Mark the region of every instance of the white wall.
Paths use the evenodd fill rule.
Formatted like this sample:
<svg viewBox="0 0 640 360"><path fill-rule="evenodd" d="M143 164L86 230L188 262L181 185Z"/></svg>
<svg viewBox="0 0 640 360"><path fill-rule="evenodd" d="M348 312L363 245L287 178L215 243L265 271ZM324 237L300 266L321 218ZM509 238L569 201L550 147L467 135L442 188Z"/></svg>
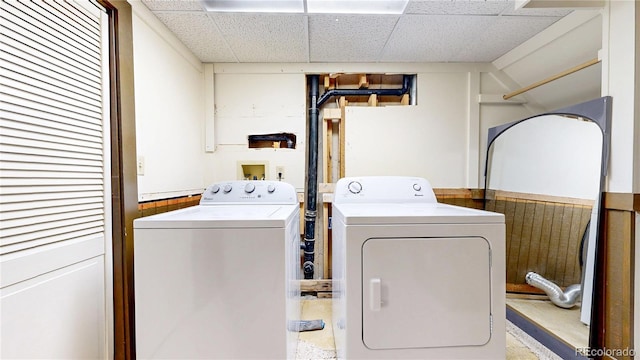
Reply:
<svg viewBox="0 0 640 360"><path fill-rule="evenodd" d="M205 111L204 72L202 64L149 11L144 5L136 1L131 1L133 13L134 69L134 81L136 101L136 141L138 159L144 162L143 175L139 173L138 180L139 201L199 193L207 186L204 177L204 127Z"/></svg>
<svg viewBox="0 0 640 360"><path fill-rule="evenodd" d="M300 191L304 190L305 181L307 101L306 73L343 72L401 72L418 74L418 105L405 107L347 107L347 175L404 174L428 178L436 187L478 187L482 185L487 127L532 115L522 104L499 101L479 103L479 94L497 95L505 92L504 86L487 74L494 68L478 64L350 64L344 69L341 64L214 64L214 94L204 90L205 76L170 44L159 40L158 35L139 18L135 23L136 61L155 51L164 52L164 56L154 56L156 64L140 69L136 76L138 156L145 156L145 174L138 177L140 200L166 197L172 193L203 187L213 182L238 179L238 165L243 162L264 163L267 167L266 179L276 179L276 166L285 168L284 181L291 183ZM296 149L249 149L247 135L290 131L297 136ZM216 107L213 117L214 151L205 153L204 142L205 120L205 104ZM163 97L168 93L156 89L159 85L156 76L166 71L166 80L184 82L184 94ZM393 137L386 136L389 130L395 132ZM213 104L207 99L214 96Z"/></svg>
<svg viewBox="0 0 640 360"><path fill-rule="evenodd" d="M240 162L264 163L267 167L266 179L276 179L276 166L285 168L285 181L292 183L299 191L303 191L305 180L305 163L307 100L306 73L418 73L418 106L370 109L350 107L347 114L347 175L380 174L409 174L429 178L436 187L481 187L483 183L487 128L530 116L544 109L533 101L522 97L517 101L503 101L502 95L519 86L503 70L514 71L527 61L527 56L538 56L546 48L556 48L574 37L551 34L558 39L536 44L533 49L513 57L505 56L500 68L490 64L248 64L201 64L163 28L141 14L140 8L134 22L134 33L136 64L145 63L144 67L136 65L136 109L138 129L138 154L145 159L145 175L138 177L141 200L165 197L172 193L199 189L213 182L237 179ZM247 135L290 131L297 135L296 149L248 149ZM571 25L570 30L584 26L589 30L599 20L590 14L573 22L586 25ZM557 97L555 102L564 106L573 104L573 99L568 92L566 98ZM212 66L214 70L213 79L205 78L203 69ZM393 137L376 134L389 130L395 131ZM213 89L207 90L206 81L214 82ZM208 137L205 145L205 131Z"/></svg>
<svg viewBox="0 0 640 360"><path fill-rule="evenodd" d="M480 104L479 98L483 86L495 97L505 91L504 87L491 76L482 76L493 67L477 64L215 64L215 151L206 155L206 183L238 178L238 162L265 162L267 166L267 179L275 179L275 167L285 167L285 181L292 183L300 191L304 190L307 101L306 74L338 72L418 73L418 105L378 107L347 106L346 125L346 175L381 175L386 174L422 176L429 179L436 187L481 187L485 144L487 124L502 123L519 119L521 114L532 115L519 103L502 106L503 100ZM298 142L296 149L248 149L247 135L282 131L296 133ZM493 107L485 118L479 117L485 107ZM499 115L502 110L508 110L507 115Z"/></svg>
<svg viewBox="0 0 640 360"><path fill-rule="evenodd" d="M468 130L469 87L468 72L450 72L448 73L418 73L418 98L416 106L361 107L347 106L345 116L345 175L350 176L385 175L416 176L427 178L433 187L465 187L467 182Z"/></svg>
<svg viewBox="0 0 640 360"><path fill-rule="evenodd" d="M640 113L639 102L640 88L638 84L640 65L638 50L640 35L638 20L638 4L633 1L611 1L608 10L609 11L604 24L604 29L607 40L603 47L603 66L602 91L603 95L610 95L613 99L611 138L611 150L610 171L607 180L607 190L611 192L632 193L640 193L640 148L638 140L640 133ZM636 49L635 54L632 49Z"/></svg>
<svg viewBox="0 0 640 360"><path fill-rule="evenodd" d="M283 181L293 184L299 191L303 191L305 182L304 166L305 162L306 132L306 79L304 74L222 73L215 73L215 152L207 154L204 167L206 171L205 178L206 183L233 180L238 180L238 163L264 163L266 167L266 180L277 180L276 167L285 168ZM296 149L248 148L248 135L280 133L281 131L296 134Z"/></svg>

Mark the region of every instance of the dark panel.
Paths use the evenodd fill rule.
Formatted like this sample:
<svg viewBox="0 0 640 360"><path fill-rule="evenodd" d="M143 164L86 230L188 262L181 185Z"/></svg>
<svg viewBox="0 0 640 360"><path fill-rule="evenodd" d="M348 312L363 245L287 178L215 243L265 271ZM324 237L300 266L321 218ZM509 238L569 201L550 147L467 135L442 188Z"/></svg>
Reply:
<svg viewBox="0 0 640 360"><path fill-rule="evenodd" d="M634 345L633 299L634 289L633 265L635 261L634 254L635 230L635 212L608 208L603 210L602 225L598 250L598 263L594 293L594 309L591 330L590 346L595 349L606 349L619 350L632 349ZM632 359L628 356L619 356L615 359ZM605 197L610 197L607 193Z"/></svg>
<svg viewBox="0 0 640 360"><path fill-rule="evenodd" d="M607 220L606 261L606 285L604 294L605 304L605 347L609 349L624 349L633 347L631 335L632 321L632 292L633 286L631 268L632 255L631 251L631 234L633 213L614 210L607 210ZM619 357L619 359L628 359L631 357Z"/></svg>

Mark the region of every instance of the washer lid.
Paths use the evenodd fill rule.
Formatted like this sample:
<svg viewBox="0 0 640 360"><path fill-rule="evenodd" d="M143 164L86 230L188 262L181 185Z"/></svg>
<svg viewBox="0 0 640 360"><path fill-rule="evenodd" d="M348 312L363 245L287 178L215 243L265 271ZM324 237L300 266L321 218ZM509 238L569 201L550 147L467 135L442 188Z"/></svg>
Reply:
<svg viewBox="0 0 640 360"><path fill-rule="evenodd" d="M336 218L341 220L348 225L357 225L408 224L459 224L482 223L504 223L504 214L438 203L424 204L409 203L403 204L377 203L369 203L365 204L333 204Z"/></svg>
<svg viewBox="0 0 640 360"><path fill-rule="evenodd" d="M147 228L214 228L284 228L293 217L299 214L299 205L256 205L226 205L206 206L200 205L141 218L134 220L134 228L138 229Z"/></svg>

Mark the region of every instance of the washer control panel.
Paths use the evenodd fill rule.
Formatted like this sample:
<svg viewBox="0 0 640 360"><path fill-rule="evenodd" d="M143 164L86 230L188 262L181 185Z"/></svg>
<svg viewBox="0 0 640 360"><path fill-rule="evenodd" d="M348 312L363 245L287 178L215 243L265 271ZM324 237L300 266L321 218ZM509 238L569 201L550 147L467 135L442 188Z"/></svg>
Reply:
<svg viewBox="0 0 640 360"><path fill-rule="evenodd" d="M200 201L200 205L212 205L224 203L232 204L239 203L279 204L298 204L296 189L291 184L278 181L254 180L240 180L225 182L215 183L207 187L202 196Z"/></svg>
<svg viewBox="0 0 640 360"><path fill-rule="evenodd" d="M348 177L340 179L336 184L333 203L437 203L435 195L429 182L425 178L394 176L367 176L365 177Z"/></svg>

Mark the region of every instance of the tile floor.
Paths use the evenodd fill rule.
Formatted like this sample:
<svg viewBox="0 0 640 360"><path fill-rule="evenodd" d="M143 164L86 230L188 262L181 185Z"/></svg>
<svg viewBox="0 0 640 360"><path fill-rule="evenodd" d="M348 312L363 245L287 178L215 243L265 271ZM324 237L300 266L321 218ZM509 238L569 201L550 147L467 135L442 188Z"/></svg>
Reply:
<svg viewBox="0 0 640 360"><path fill-rule="evenodd" d="M331 299L320 299L311 298L302 300L302 319L306 320L321 319L325 320L325 328L321 330L302 332L300 334L297 360L308 360L335 359L335 348L333 336L333 330L331 322ZM540 351L531 349L524 343L518 339L520 338L526 341L531 341L532 339L524 339L523 333L515 326L508 324L506 335L507 339L506 359L511 360L523 360L554 359L553 354L540 354Z"/></svg>

